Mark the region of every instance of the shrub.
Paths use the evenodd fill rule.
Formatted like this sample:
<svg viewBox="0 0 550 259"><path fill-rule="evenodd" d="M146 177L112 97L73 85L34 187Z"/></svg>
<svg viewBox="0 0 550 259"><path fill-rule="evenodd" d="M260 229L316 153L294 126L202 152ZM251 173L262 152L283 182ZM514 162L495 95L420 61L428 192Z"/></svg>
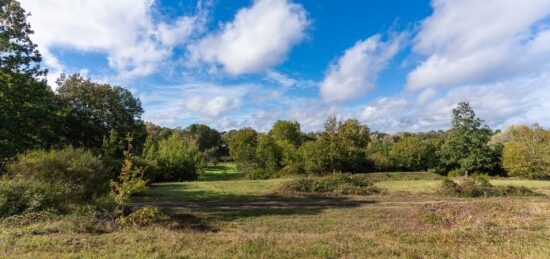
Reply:
<svg viewBox="0 0 550 259"><path fill-rule="evenodd" d="M329 193L346 195L351 194L364 195L379 192L379 191L368 178L363 175L355 175L339 173L323 177L315 177L299 178L285 184L282 188L283 191L309 193Z"/></svg>
<svg viewBox="0 0 550 259"><path fill-rule="evenodd" d="M382 172L383 171L388 171L392 170L392 163L389 157L379 152L376 152L368 156L368 160L371 165L373 170L376 171Z"/></svg>
<svg viewBox="0 0 550 259"><path fill-rule="evenodd" d="M0 217L5 217L24 213L41 211L46 210L60 210L64 199L62 195L63 191L58 189L51 185L44 183L35 182L31 180L4 180L0 182Z"/></svg>
<svg viewBox="0 0 550 259"><path fill-rule="evenodd" d="M448 177L443 180L440 189L441 193L452 196L467 197L478 197L485 196L483 197L494 196L532 196L537 194L526 187L504 186L494 186L490 184L486 175L475 175L472 177L468 177L452 178Z"/></svg>
<svg viewBox="0 0 550 259"><path fill-rule="evenodd" d="M162 212L158 208L148 207L144 207L133 212L127 216L120 217L117 221L120 225L125 226L139 226L141 227L166 222L171 218Z"/></svg>
<svg viewBox="0 0 550 259"><path fill-rule="evenodd" d="M17 161L8 166L8 174L11 179L24 179L53 186L55 189L63 191L62 195L64 201L78 202L91 200L94 196L101 196L109 191L109 180L112 178L111 171L104 166L101 159L95 156L89 151L82 149L69 147L61 150L54 150L48 151L40 150L28 152L17 157Z"/></svg>
<svg viewBox="0 0 550 259"><path fill-rule="evenodd" d="M162 171L162 176L160 180L166 181L185 180L192 180L197 179L200 166L201 168L202 159L201 154L197 148L190 145L186 139L178 134L174 134L167 139L159 141L157 154L156 158L159 166Z"/></svg>

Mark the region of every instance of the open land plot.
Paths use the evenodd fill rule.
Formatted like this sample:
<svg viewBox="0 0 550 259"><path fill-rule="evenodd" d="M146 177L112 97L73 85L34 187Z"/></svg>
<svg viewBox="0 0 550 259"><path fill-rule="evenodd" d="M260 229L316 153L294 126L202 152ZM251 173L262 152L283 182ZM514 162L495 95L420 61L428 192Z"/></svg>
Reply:
<svg viewBox="0 0 550 259"><path fill-rule="evenodd" d="M336 257L353 258L375 257L386 258L437 258L450 257L473 258L547 258L550 254L550 199L547 195L531 197L461 198L441 196L435 192L440 181L427 174L406 180L404 174L391 176L372 175L381 179L375 185L386 190L379 194L367 196L286 196L277 194L278 186L289 179L205 181L158 184L136 200L135 206L157 206L169 213L178 224L126 228L96 233L90 233L74 227L68 216L56 216L45 220L38 219L22 223L18 221L4 222L0 231L0 257L181 257L204 258L332 258ZM492 184L527 186L540 193L550 190L550 182L507 179L493 179Z"/></svg>

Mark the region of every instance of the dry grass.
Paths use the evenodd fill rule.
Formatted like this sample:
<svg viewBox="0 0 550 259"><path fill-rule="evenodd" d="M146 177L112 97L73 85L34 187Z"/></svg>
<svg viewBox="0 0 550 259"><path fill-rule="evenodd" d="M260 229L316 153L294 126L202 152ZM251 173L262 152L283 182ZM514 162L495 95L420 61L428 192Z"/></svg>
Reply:
<svg viewBox="0 0 550 259"><path fill-rule="evenodd" d="M37 217L36 221L25 219L6 221L0 226L0 257L49 257L53 258L68 257L142 258L148 257L231 258L363 258L367 257L394 258L549 258L550 251L550 198L546 196L528 197L510 197L467 199L438 196L433 193L415 194L399 191L369 196L339 197L297 197L290 199L261 195L254 195L256 203L227 196L213 204L200 199L176 206L171 206L169 212L179 225L122 228L116 229L105 228L105 232L92 234L74 228L67 216ZM232 194L238 196L239 191L236 186L228 184ZM173 189L171 198L186 198L185 194L176 195ZM214 183L224 194L223 186ZM209 186L211 192L216 192L213 186Z"/></svg>

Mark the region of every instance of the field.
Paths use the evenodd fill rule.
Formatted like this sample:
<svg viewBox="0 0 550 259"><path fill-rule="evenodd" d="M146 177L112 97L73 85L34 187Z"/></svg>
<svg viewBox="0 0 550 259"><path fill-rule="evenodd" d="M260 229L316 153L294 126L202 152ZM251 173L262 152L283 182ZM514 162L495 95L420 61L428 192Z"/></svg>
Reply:
<svg viewBox="0 0 550 259"><path fill-rule="evenodd" d="M4 221L0 230L0 257L109 257L133 257L250 258L361 258L365 257L424 258L458 257L463 258L546 258L550 255L550 198L550 181L535 181L516 179L491 179L492 184L526 186L542 195L531 197L467 198L446 197L435 193L440 181L438 176L427 173L388 173L372 174L372 178L383 191L379 194L366 196L317 196L283 195L278 192L279 185L291 179L255 180L240 180L230 164L209 168L200 181L158 184L135 200L134 206L156 206L168 212L178 224L111 229L107 226L95 232L89 230L85 223L74 227L78 220L76 215L13 219Z"/></svg>

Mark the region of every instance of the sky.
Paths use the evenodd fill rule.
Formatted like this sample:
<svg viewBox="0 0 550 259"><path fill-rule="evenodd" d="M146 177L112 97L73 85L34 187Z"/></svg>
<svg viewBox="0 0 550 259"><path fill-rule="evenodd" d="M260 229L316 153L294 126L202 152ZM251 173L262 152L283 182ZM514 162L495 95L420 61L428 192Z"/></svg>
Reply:
<svg viewBox="0 0 550 259"><path fill-rule="evenodd" d="M539 122L543 127L550 127L550 1L546 0L367 0L363 1L341 0L99 0L20 0L24 8L32 14L28 19L35 32L32 37L43 56L44 66L49 69L48 82L55 89L55 79L62 73L79 73L97 82L123 86L141 100L144 110L143 119L165 127L184 127L193 123L202 123L221 130L250 127L263 131L269 129L275 120L297 120L305 131L320 130L329 115L341 119L354 118L376 130L392 133L406 131L415 132L450 128L451 109L460 101L469 101L478 115L492 128L502 128L511 124Z"/></svg>

